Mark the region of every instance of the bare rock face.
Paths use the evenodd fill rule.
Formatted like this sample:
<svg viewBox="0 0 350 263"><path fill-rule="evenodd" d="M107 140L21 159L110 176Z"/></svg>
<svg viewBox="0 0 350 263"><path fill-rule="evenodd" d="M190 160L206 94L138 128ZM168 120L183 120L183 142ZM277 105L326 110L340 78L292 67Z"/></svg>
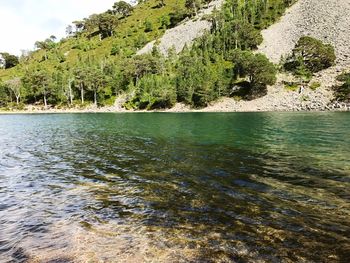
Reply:
<svg viewBox="0 0 350 263"><path fill-rule="evenodd" d="M303 36L311 36L320 40L326 43L332 44L336 48L337 61L337 65L350 66L350 0L300 0L294 4L278 22L262 32L264 39L263 43L259 46L259 51L267 55L273 63L278 63L282 56L286 56L291 52L299 38Z"/></svg>
<svg viewBox="0 0 350 263"><path fill-rule="evenodd" d="M163 36L159 39L159 43L158 47L160 51L163 55L167 55L168 51L173 48L175 49L176 53L180 53L183 49L185 45L189 45L197 38L203 35L207 31L211 29L211 23L208 21L203 19L204 16L212 13L215 9L219 10L224 2L224 0L215 0L210 3L208 7L200 11L197 16L190 20L182 22L181 24L171 29L167 30ZM143 48L136 53L139 55L152 52L155 41L152 41Z"/></svg>

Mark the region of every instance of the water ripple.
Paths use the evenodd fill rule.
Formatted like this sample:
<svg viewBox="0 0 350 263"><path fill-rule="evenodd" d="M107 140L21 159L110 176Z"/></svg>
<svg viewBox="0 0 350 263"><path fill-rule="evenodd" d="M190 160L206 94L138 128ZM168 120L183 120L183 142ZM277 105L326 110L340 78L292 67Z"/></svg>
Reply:
<svg viewBox="0 0 350 263"><path fill-rule="evenodd" d="M345 113L306 114L296 113L262 113L260 114L87 114L8 116L0 116L0 262L155 262L263 262L347 262L350 256L350 135L350 115Z"/></svg>

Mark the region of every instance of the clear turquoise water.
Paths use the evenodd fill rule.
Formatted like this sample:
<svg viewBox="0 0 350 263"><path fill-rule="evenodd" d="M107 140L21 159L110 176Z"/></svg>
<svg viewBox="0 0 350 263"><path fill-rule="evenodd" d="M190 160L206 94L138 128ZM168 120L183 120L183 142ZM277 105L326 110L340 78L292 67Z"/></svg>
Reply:
<svg viewBox="0 0 350 263"><path fill-rule="evenodd" d="M0 262L216 262L348 262L350 255L350 113L189 113L183 114L141 113L137 114L76 114L54 115L0 115Z"/></svg>

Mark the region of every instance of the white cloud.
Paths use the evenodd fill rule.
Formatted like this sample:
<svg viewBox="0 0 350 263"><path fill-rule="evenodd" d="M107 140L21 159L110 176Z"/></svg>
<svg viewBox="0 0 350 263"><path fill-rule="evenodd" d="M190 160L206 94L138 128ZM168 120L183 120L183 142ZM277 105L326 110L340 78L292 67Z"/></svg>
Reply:
<svg viewBox="0 0 350 263"><path fill-rule="evenodd" d="M0 52L4 51L16 54L20 54L20 50L33 49L35 41L39 40L43 40L51 35L55 35L59 38L64 36L66 26L75 20L81 19L95 13L99 13L111 8L113 4L116 0L0 0Z"/></svg>

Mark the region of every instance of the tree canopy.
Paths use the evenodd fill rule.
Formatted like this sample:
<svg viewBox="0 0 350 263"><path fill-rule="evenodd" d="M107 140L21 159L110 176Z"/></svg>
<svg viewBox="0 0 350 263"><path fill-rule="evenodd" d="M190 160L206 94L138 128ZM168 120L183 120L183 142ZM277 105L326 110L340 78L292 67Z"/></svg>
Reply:
<svg viewBox="0 0 350 263"><path fill-rule="evenodd" d="M124 17L130 15L133 9L133 7L128 3L124 1L119 1L113 4L113 10L115 14L119 14Z"/></svg>
<svg viewBox="0 0 350 263"><path fill-rule="evenodd" d="M10 54L6 52L2 52L4 53L0 53L0 58L1 56L0 66L2 65L5 69L9 69L14 67L19 64L19 60L17 56Z"/></svg>
<svg viewBox="0 0 350 263"><path fill-rule="evenodd" d="M336 58L334 47L329 44L325 44L321 41L317 39L308 36L304 36L300 38L292 52L291 56L288 58L285 64L285 68L292 71L296 73L303 71L306 71L312 73L318 72L322 70L330 67L334 65Z"/></svg>

